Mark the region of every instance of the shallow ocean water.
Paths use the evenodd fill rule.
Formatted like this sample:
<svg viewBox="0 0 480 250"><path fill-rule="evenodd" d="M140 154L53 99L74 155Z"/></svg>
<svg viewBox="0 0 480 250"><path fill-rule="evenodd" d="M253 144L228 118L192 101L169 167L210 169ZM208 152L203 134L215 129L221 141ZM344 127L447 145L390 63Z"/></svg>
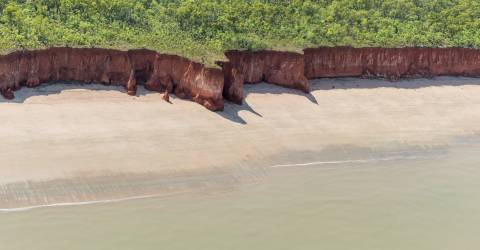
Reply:
<svg viewBox="0 0 480 250"><path fill-rule="evenodd" d="M239 183L230 189L201 190L173 196L141 199L101 204L49 207L16 212L0 213L0 249L18 250L23 249L250 249L420 249L476 249L480 244L479 232L480 218L480 167L480 144L474 139L459 138L446 145L432 148L391 146L389 150L366 151L358 148L350 148L328 158L322 158L323 152L285 152L269 160L272 166L263 170L261 181Z"/></svg>

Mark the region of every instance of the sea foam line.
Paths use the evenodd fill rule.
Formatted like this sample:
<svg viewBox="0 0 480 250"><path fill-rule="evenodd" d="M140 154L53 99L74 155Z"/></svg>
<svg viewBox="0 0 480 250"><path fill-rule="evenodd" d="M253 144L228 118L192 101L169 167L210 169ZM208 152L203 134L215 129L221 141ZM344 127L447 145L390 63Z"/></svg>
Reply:
<svg viewBox="0 0 480 250"><path fill-rule="evenodd" d="M405 160L426 159L430 157L423 157L411 156L409 157L391 157L383 158L363 159L347 160L325 161L318 161L303 163L281 164L269 166L269 168L277 168L298 167L306 166L325 165L347 164L349 163L362 163L379 162L386 161Z"/></svg>
<svg viewBox="0 0 480 250"><path fill-rule="evenodd" d="M43 208L55 207L74 206L87 205L98 204L113 203L140 199L153 198L163 197L169 195L163 194L157 194L155 195L149 195L133 196L122 198L115 199L97 200L90 201L72 202L55 203L30 206L11 208L0 208L0 212L4 213L11 212L17 212L26 211L34 209ZM169 194L172 195L174 194Z"/></svg>

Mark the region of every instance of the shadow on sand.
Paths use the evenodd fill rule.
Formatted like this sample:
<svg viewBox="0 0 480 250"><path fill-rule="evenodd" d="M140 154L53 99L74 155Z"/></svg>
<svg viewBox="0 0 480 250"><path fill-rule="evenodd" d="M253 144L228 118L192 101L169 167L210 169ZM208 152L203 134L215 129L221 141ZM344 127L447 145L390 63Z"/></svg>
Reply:
<svg viewBox="0 0 480 250"><path fill-rule="evenodd" d="M259 94L273 94L277 95L284 94L288 94L305 96L308 100L314 104L318 105L318 103L314 96L310 93L304 93L298 90L286 88L279 86L271 84L265 83L261 83L257 84L246 84L244 87L244 94L245 98L242 105L233 104L235 103L226 102L224 111L216 113L224 118L236 123L244 125L248 123L242 118L238 115L242 111L247 111L251 113L260 117L264 117L261 114L254 110L252 106L248 102L248 95L252 93Z"/></svg>
<svg viewBox="0 0 480 250"><path fill-rule="evenodd" d="M278 86L264 83L256 84L246 84L244 88L244 94L246 98L242 106L230 103L226 103L224 112L218 112L219 115L233 122L241 124L247 124L247 122L239 116L240 111L248 111L262 118L262 115L255 111L253 107L248 104L248 96L250 93L261 94L289 94L305 96L312 104L318 105L318 102L313 94L316 91L325 91L339 89L347 90L348 89L364 89L387 88L410 89L417 89L430 87L453 86L480 85L480 78L464 77L458 77L443 76L439 77L412 79L403 79L396 81L391 81L384 79L368 79L347 77L337 78L323 78L310 80L311 88L311 93L306 94L298 90L285 88Z"/></svg>
<svg viewBox="0 0 480 250"><path fill-rule="evenodd" d="M339 89L364 89L387 88L410 89L417 89L430 87L453 86L476 85L480 85L480 78L464 77L458 77L443 76L439 77L410 79L403 79L396 81L391 81L384 79L370 79L346 77L338 78L323 78L311 80L311 91Z"/></svg>
<svg viewBox="0 0 480 250"><path fill-rule="evenodd" d="M247 101L244 101L242 105L235 104L230 102L225 102L225 106L224 111L215 112L218 114L218 115L226 119L236 123L244 125L248 123L238 114L242 111L247 111L259 117L264 117L256 111L249 105Z"/></svg>
<svg viewBox="0 0 480 250"><path fill-rule="evenodd" d="M274 94L278 95L283 94L287 94L298 95L306 97L308 100L314 104L318 105L318 103L314 96L310 93L305 93L299 90L288 88L283 87L276 85L265 83L262 83L258 84L249 84L245 85L244 89L245 97L247 97L249 93L266 94Z"/></svg>
<svg viewBox="0 0 480 250"><path fill-rule="evenodd" d="M36 96L46 96L59 94L67 90L84 90L107 91L117 91L121 93L128 94L123 86L115 85L105 85L93 83L71 82L65 82L56 82L44 83L37 87L32 88L24 87L20 90L14 92L16 98L9 100L0 97L0 103L23 103L31 97ZM137 92L136 96L142 96L152 92L140 87Z"/></svg>
<svg viewBox="0 0 480 250"><path fill-rule="evenodd" d="M244 93L245 99L242 106L225 101L225 111L215 112L220 116L235 123L244 125L248 123L239 115L241 111L247 111L259 117L264 117L248 103L248 95L252 93L259 94L273 94L275 95L288 94L304 96L314 105L318 105L318 102L312 93L316 91L325 91L337 89L367 89L384 88L417 89L429 87L451 86L480 85L480 78L462 77L451 77L445 76L426 79L404 79L397 81L390 81L383 79L339 78L324 78L311 80L311 93L304 93L298 90L285 88L271 84L264 83L254 84L246 84L244 88ZM101 91L118 91L126 94L125 89L121 86L94 84L75 82L54 82L52 83L46 83L34 88L24 88L20 91L15 91L15 99L11 100L0 98L0 102L9 103L22 103L29 98L33 96L46 96L60 93L65 90L82 89ZM137 91L137 97L153 93L140 86Z"/></svg>

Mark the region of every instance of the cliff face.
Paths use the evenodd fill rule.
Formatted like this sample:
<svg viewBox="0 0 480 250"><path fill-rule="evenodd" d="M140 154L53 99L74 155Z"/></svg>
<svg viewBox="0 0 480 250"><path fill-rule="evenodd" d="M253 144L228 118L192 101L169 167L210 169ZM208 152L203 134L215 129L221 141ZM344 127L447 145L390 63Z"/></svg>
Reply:
<svg viewBox="0 0 480 250"><path fill-rule="evenodd" d="M241 105L244 97L243 92L243 88L245 80L245 75L238 69L232 66L232 63L228 62L222 62L218 64L222 67L224 76L224 85L223 96L228 100Z"/></svg>
<svg viewBox="0 0 480 250"><path fill-rule="evenodd" d="M308 78L352 76L357 77L379 77L394 80L404 77L427 77L444 75L459 76L480 76L480 51L475 49L459 48L362 48L340 47L327 47L323 48L309 49L304 50L305 66L305 73Z"/></svg>
<svg viewBox="0 0 480 250"><path fill-rule="evenodd" d="M237 70L243 77L245 83L258 83L263 81L285 87L298 89L309 93L309 84L304 72L304 58L302 54L288 52L266 51L253 52L247 51L229 51L224 54L229 60L229 66Z"/></svg>
<svg viewBox="0 0 480 250"><path fill-rule="evenodd" d="M95 83L119 85L124 86L128 94L135 95L137 84L144 84L149 90L174 92L181 98L186 98L197 102L212 110L223 110L223 74L221 70L207 68L202 65L177 56L159 54L153 51L143 50L120 51L114 50L96 49L53 48L44 50L17 52L0 57L0 91L5 98L13 98L13 91L19 89L23 86L34 87L42 83L56 81L78 81L88 83Z"/></svg>
<svg viewBox="0 0 480 250"><path fill-rule="evenodd" d="M123 86L129 95L134 95L138 85L144 85L146 89L159 92L164 92L167 99L169 93L175 93L178 97L195 101L212 110L222 110L225 99L241 104L243 99L243 83L257 83L262 81L309 92L309 84L307 79L326 77L379 77L394 80L404 77L428 77L440 75L465 76L480 76L480 50L460 48L371 48L326 47L304 50L304 54L289 52L263 51L256 52L246 51L226 51L227 62L218 62L222 69L208 68L203 65L178 56L161 54L148 50L135 50L125 51L98 49L53 48L44 50L15 52L0 57L0 93L7 99L14 99L14 91L24 86L35 87L42 83L56 81L75 81Z"/></svg>

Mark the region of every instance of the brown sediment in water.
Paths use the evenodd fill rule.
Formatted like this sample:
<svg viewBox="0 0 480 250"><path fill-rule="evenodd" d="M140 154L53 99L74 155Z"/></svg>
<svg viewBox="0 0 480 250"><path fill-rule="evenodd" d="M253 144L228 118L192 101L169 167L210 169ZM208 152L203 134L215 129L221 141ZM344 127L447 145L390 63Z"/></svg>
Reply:
<svg viewBox="0 0 480 250"><path fill-rule="evenodd" d="M243 87L245 83L265 82L309 92L310 87L307 79L327 77L343 77L347 76L362 77L385 78L392 80L408 77L428 77L445 75L456 76L480 76L480 50L464 48L363 48L341 47L323 47L319 48L305 49L303 53L272 51L226 51L227 62L216 62L221 68L211 68L179 56L162 54L149 50L132 50L126 51L92 48L52 48L44 50L20 51L0 57L0 93L7 99L14 99L14 91L24 86L34 87L46 82L63 81L76 81L90 83L110 84L124 86L128 94L135 95L137 86L142 85L149 90L164 93L175 93L179 98L192 100L211 110L223 110L224 99L241 104L244 98Z"/></svg>

